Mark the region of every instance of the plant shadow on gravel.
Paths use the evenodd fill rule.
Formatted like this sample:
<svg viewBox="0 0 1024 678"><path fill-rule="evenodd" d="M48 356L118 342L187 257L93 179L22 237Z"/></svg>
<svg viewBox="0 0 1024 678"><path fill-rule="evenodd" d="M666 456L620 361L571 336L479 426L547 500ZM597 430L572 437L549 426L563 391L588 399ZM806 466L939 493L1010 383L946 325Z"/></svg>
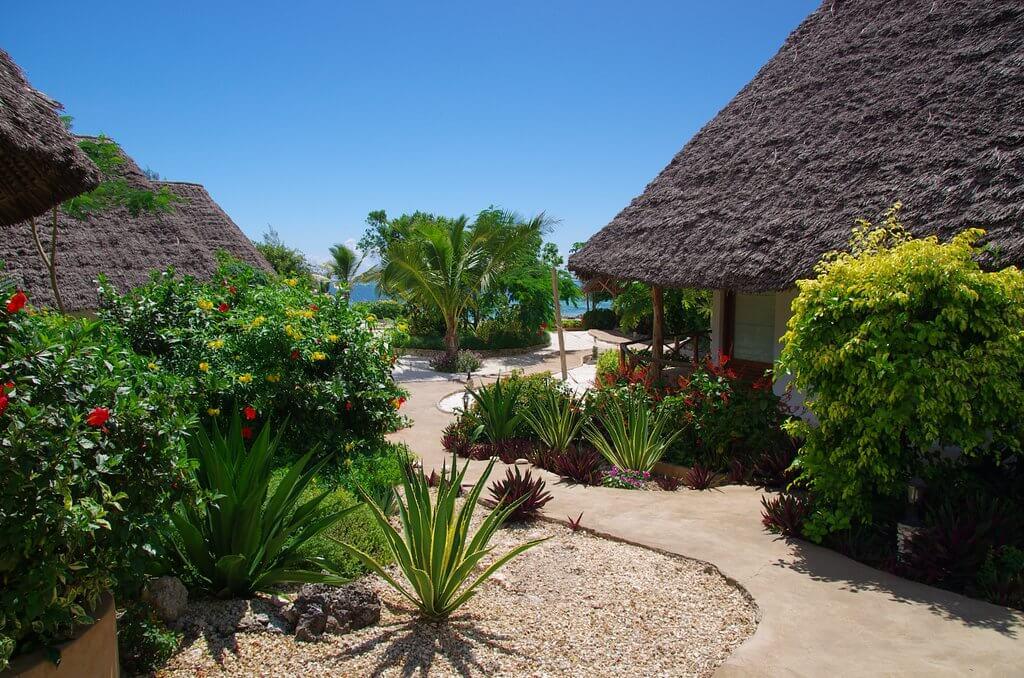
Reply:
<svg viewBox="0 0 1024 678"><path fill-rule="evenodd" d="M479 663L474 654L477 648L485 647L503 654L525 657L526 655L505 645L502 641L508 641L512 637L490 633L478 628L472 616L463 614L451 618L446 622L433 622L417 618L390 624L382 624L377 627L378 633L356 645L346 649L339 657L348 658L360 655L386 644L386 650L369 676L382 676L391 669L401 666L401 675L406 678L415 675L429 675L438 656L445 658L460 676L488 675L486 668ZM393 608L415 614L413 609Z"/></svg>
<svg viewBox="0 0 1024 678"><path fill-rule="evenodd" d="M843 590L855 593L875 591L886 594L893 601L914 605L924 605L933 613L947 619L958 621L969 627L987 628L1014 639L1024 628L1020 614L1012 610L897 576L851 559L841 554L798 539L781 537L793 548L792 558L775 560L774 566L796 571L818 581L839 583Z"/></svg>

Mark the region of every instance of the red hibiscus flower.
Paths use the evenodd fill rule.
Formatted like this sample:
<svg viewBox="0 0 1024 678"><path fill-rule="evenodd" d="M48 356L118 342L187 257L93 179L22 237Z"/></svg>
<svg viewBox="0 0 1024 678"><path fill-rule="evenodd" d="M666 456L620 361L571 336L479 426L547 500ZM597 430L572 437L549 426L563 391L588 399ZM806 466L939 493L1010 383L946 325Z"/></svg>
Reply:
<svg viewBox="0 0 1024 678"><path fill-rule="evenodd" d="M293 360L298 360L300 356L300 354L298 350L293 350L290 355L290 359Z"/></svg>
<svg viewBox="0 0 1024 678"><path fill-rule="evenodd" d="M233 285L232 285L228 288L230 294L233 295L237 294L237 287Z"/></svg>
<svg viewBox="0 0 1024 678"><path fill-rule="evenodd" d="M245 419L249 421L255 420L257 416L257 410L251 406L246 406L243 411Z"/></svg>
<svg viewBox="0 0 1024 678"><path fill-rule="evenodd" d="M230 306L225 302L223 302L219 304L218 309L221 313L225 313L229 310Z"/></svg>
<svg viewBox="0 0 1024 678"><path fill-rule="evenodd" d="M22 309L27 303L27 297L22 290L17 290L9 299L6 306L8 313L16 313Z"/></svg>
<svg viewBox="0 0 1024 678"><path fill-rule="evenodd" d="M314 311L318 311L318 305L316 304L310 304L309 307L310 310Z"/></svg>
<svg viewBox="0 0 1024 678"><path fill-rule="evenodd" d="M345 407L346 411L351 411L353 407L353 405L350 400L345 402Z"/></svg>
<svg viewBox="0 0 1024 678"><path fill-rule="evenodd" d="M86 420L87 424L94 427L102 427L108 420L110 416L110 410L105 407L95 407L90 412Z"/></svg>
<svg viewBox="0 0 1024 678"><path fill-rule="evenodd" d="M5 411L9 403L9 396L6 395L6 393L0 393L0 416Z"/></svg>
<svg viewBox="0 0 1024 678"><path fill-rule="evenodd" d="M242 437L246 440L251 440L253 436L253 429L248 426L244 426L241 430Z"/></svg>

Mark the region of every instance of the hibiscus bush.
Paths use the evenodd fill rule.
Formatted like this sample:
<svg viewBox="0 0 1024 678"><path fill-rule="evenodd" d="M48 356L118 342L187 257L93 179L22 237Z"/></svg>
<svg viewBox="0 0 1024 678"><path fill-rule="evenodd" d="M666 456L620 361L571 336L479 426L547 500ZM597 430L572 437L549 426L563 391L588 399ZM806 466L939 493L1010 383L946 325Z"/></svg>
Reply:
<svg viewBox="0 0 1024 678"><path fill-rule="evenodd" d="M789 415L788 406L773 392L771 379L764 377L752 382L741 378L729 366L729 358L722 355L717 363L708 360L688 377L682 377L658 405L682 432L669 451L667 460L689 466L697 463L719 471L727 470L734 459L749 466L764 454L786 446L788 437L782 428Z"/></svg>
<svg viewBox="0 0 1024 678"><path fill-rule="evenodd" d="M969 229L943 244L934 237L913 239L898 222L898 206L890 211L882 228L863 222L855 230L850 252L832 254L819 265L816 278L800 282L781 356L781 367L791 373L817 423L795 422L794 429L806 441L796 461L820 505L804 530L814 540L859 521L871 524L878 506L904 495L909 478L922 474L939 449L956 447L967 457L1004 457L1020 453L1024 410L1024 274L1014 267L988 273L978 262L993 253L978 245L984 232Z"/></svg>
<svg viewBox="0 0 1024 678"><path fill-rule="evenodd" d="M194 418L175 407L187 384L169 372L148 367L149 359L135 354L118 331L97 321L32 311L24 295L0 284L0 299L7 300L0 309L0 670L13 654L51 645L69 637L75 624L90 622L90 612L106 590L131 593L138 586L156 547L168 507L182 494L186 467L183 434L194 424Z"/></svg>
<svg viewBox="0 0 1024 678"><path fill-rule="evenodd" d="M330 453L344 453L363 439L376 439L398 426L405 393L390 378L394 357L388 332L375 332L371 321L351 309L345 299L311 291L296 280L269 276L237 261L223 257L217 276L209 283L178 277L171 270L154 274L151 282L122 296L104 284L105 309L102 317L123 329L135 350L149 357L152 371L164 370L191 380L197 414L206 417L227 416L234 407L244 414L248 434L268 417L285 424L284 442L293 452L304 452L318 442Z"/></svg>

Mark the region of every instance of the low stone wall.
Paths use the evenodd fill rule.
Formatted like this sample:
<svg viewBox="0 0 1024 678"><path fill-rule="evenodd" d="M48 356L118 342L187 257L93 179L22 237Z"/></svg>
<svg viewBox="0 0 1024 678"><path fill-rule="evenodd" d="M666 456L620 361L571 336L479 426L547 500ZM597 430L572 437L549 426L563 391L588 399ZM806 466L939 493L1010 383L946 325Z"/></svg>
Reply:
<svg viewBox="0 0 1024 678"><path fill-rule="evenodd" d="M549 348L551 344L539 344L531 346L519 348L492 350L484 350L466 349L484 358L490 358L516 356L531 353L543 349ZM400 348L397 348L402 355L425 357L429 358L445 354L443 350L426 349L416 348Z"/></svg>
<svg viewBox="0 0 1024 678"><path fill-rule="evenodd" d="M54 665L42 651L14 658L7 670L0 672L0 678L118 678L120 674L116 630L116 611L113 598L109 593L100 602L98 609L93 614L97 622L79 631L74 638L57 646L61 660L59 665Z"/></svg>

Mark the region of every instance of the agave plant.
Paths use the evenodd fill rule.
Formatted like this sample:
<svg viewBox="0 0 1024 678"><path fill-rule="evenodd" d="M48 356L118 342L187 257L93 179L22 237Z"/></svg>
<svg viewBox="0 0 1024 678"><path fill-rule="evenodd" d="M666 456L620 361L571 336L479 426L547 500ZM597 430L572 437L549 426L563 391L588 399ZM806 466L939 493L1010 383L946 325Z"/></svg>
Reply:
<svg viewBox="0 0 1024 678"><path fill-rule="evenodd" d="M586 436L598 450L613 466L624 470L649 472L656 462L660 460L673 441L681 434L681 429L668 434L665 429L670 423L669 418L651 409L644 401L630 398L624 405L618 400L611 400L598 417L601 428L588 421L586 425Z"/></svg>
<svg viewBox="0 0 1024 678"><path fill-rule="evenodd" d="M326 513L319 509L330 491L323 492L304 502L300 501L302 494L326 460L310 465L314 450L293 463L274 491L270 490L274 457L282 432L272 439L270 421L266 424L247 450L240 418L236 412L225 436L215 423L210 436L201 427L190 443L190 454L198 463L193 475L197 485L210 499L198 506L184 502L170 517L179 537L178 552L207 589L219 597L246 597L281 583L344 583L342 579L322 572L331 568L328 563L298 553L304 544L339 521L344 515L359 505Z"/></svg>
<svg viewBox="0 0 1024 678"><path fill-rule="evenodd" d="M516 508L508 517L508 522L524 522L536 519L540 511L553 497L545 489L545 481L539 477L534 478L529 470L521 474L519 468L507 468L505 478L493 482L489 489L491 495L498 506L517 504Z"/></svg>
<svg viewBox="0 0 1024 678"><path fill-rule="evenodd" d="M563 453L577 437L585 422L582 405L573 394L563 392L557 389L548 389L532 406L523 412L523 418L545 446L556 454Z"/></svg>
<svg viewBox="0 0 1024 678"><path fill-rule="evenodd" d="M483 433L490 442L494 443L511 438L515 435L524 417L517 407L523 382L516 380L504 379L499 378L494 384L469 391L475 402Z"/></svg>
<svg viewBox="0 0 1024 678"><path fill-rule="evenodd" d="M456 503L468 465L459 470L457 457L453 457L453 465L438 485L436 501L432 502L428 485L422 469L407 474L403 481L404 497L397 500L402 529L400 533L362 488L357 486L358 492L383 532L389 548L407 582L401 582L371 556L348 544L337 542L344 549L381 577L399 593L413 603L424 617L435 620L444 620L473 596L481 585L508 561L545 540L539 539L523 543L492 562L477 576L473 571L492 550L488 544L496 531L518 507L522 500L497 507L486 516L473 536L468 534L475 507L493 466L492 461L459 508Z"/></svg>

